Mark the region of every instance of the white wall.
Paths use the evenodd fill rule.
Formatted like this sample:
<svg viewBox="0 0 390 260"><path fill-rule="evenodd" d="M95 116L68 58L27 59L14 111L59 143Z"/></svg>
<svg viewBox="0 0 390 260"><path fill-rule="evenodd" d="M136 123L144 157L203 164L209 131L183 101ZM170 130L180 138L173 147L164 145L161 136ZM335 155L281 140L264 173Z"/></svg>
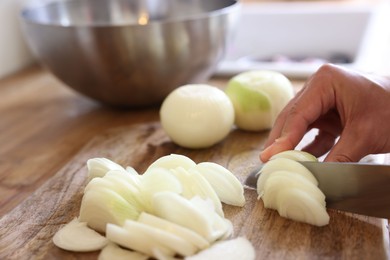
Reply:
<svg viewBox="0 0 390 260"><path fill-rule="evenodd" d="M25 67L33 62L33 58L25 42L22 32L19 20L19 14L20 0L0 0L0 79L15 72Z"/></svg>

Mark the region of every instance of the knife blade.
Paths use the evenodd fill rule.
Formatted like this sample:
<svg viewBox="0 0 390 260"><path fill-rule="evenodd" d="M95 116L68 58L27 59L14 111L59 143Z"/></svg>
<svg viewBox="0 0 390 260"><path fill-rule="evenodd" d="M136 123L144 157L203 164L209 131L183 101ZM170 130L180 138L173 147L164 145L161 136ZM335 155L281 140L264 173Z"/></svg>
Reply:
<svg viewBox="0 0 390 260"><path fill-rule="evenodd" d="M326 206L329 208L370 216L390 219L390 165L386 165L365 163L344 163L322 162L299 162L303 165L315 176L319 183L318 187L326 195ZM249 187L256 189L258 170L251 173L246 179L244 184Z"/></svg>

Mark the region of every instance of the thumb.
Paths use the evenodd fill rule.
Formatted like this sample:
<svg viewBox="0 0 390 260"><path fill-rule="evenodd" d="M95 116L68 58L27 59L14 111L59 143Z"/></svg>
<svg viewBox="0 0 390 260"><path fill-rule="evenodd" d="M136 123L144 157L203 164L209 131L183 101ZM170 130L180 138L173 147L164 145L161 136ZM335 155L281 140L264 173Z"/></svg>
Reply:
<svg viewBox="0 0 390 260"><path fill-rule="evenodd" d="M343 131L339 139L335 145L330 151L324 161L329 162L356 162L368 154L363 140L354 132Z"/></svg>

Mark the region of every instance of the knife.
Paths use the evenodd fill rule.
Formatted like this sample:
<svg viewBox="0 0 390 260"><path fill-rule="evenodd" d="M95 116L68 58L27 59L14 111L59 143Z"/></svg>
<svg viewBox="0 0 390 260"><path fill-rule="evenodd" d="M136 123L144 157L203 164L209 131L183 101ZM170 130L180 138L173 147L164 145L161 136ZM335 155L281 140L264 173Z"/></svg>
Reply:
<svg viewBox="0 0 390 260"><path fill-rule="evenodd" d="M299 162L309 170L315 176L319 183L319 189L326 195L326 207L358 214L382 218L390 219L390 165L373 164L365 163L346 163L324 162ZM259 170L252 172L246 179L244 184L249 187L256 189L257 179Z"/></svg>

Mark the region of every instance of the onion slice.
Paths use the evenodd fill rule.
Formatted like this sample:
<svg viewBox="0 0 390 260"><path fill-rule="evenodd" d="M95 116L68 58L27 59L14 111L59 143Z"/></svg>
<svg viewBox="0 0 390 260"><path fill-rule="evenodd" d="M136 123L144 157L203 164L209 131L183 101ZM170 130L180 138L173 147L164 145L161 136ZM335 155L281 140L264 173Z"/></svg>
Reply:
<svg viewBox="0 0 390 260"><path fill-rule="evenodd" d="M155 228L143 223L131 220L126 220L126 221L123 227L130 233L138 234L142 234L146 239L144 244L155 244L160 245L157 247L167 248L172 251L180 255L185 256L192 255L199 250L193 245L179 236L176 235L159 228Z"/></svg>
<svg viewBox="0 0 390 260"><path fill-rule="evenodd" d="M196 166L196 164L193 160L186 156L178 154L172 154L161 157L153 162L148 168L147 171L150 169L158 167L164 168L169 170L171 169L175 169L179 167L186 169L192 168Z"/></svg>
<svg viewBox="0 0 390 260"><path fill-rule="evenodd" d="M127 259L136 260L146 260L150 257L146 255L135 251L131 251L120 247L117 244L113 243L108 243L108 245L103 248L98 257L98 260L114 260L112 259L119 260L129 260Z"/></svg>
<svg viewBox="0 0 390 260"><path fill-rule="evenodd" d="M174 256L175 252L150 239L146 234L142 233L134 233L129 231L123 227L117 225L111 224L107 224L107 228L106 237L111 241L123 247L140 252L149 256L155 256L154 251L156 248L160 251L165 255Z"/></svg>
<svg viewBox="0 0 390 260"><path fill-rule="evenodd" d="M195 246L200 250L204 249L210 246L210 243L204 238L194 231L177 224L156 216L144 212L138 217L138 222L143 223L155 228L162 229L166 231L176 235L184 239L189 242Z"/></svg>
<svg viewBox="0 0 390 260"><path fill-rule="evenodd" d="M97 177L103 177L108 171L113 170L126 171L123 167L116 163L106 158L92 158L87 161L88 176L90 180L91 179Z"/></svg>
<svg viewBox="0 0 390 260"><path fill-rule="evenodd" d="M239 259L242 260L255 260L255 251L253 246L250 241L243 237L238 237L234 239L217 242L209 248L198 253L198 254L185 258L185 260L207 260L214 259L235 260Z"/></svg>
<svg viewBox="0 0 390 260"><path fill-rule="evenodd" d="M199 196L204 199L209 199L213 202L215 211L220 215L224 217L224 212L223 212L221 200L219 199L217 194L213 188L207 180L200 174L194 169L185 170L184 168L179 167L172 171L182 184L183 190L181 195L186 198L190 199L195 196Z"/></svg>
<svg viewBox="0 0 390 260"><path fill-rule="evenodd" d="M317 226L324 226L329 224L329 216L327 212L325 207L314 197L309 193L297 188L287 188L289 189L282 190L278 196L278 212L281 216L300 222L302 222Z"/></svg>
<svg viewBox="0 0 390 260"><path fill-rule="evenodd" d="M297 161L318 161L318 159L314 156L311 154L307 152L296 150L287 150L274 155L269 159L272 160L278 158L285 158Z"/></svg>
<svg viewBox="0 0 390 260"><path fill-rule="evenodd" d="M225 234L228 230L221 231L218 227L213 225L215 220L218 215L215 211L210 211L200 207L199 205L175 193L169 192L161 192L154 195L153 204L155 215L182 226L190 229L197 233L206 239L207 241L212 242L218 239ZM207 205L211 206L214 204L210 203Z"/></svg>
<svg viewBox="0 0 390 260"><path fill-rule="evenodd" d="M292 159L279 157L267 162L262 168L259 173L260 174L257 180L257 191L259 198L263 196L265 183L267 182L267 180L272 173L280 170L293 172L303 176L309 181L318 186L318 182L311 172L308 169L298 162Z"/></svg>
<svg viewBox="0 0 390 260"><path fill-rule="evenodd" d="M122 225L126 219L137 219L140 213L140 211L136 206L129 203L121 196L113 190L106 188L100 188L87 191L84 195L82 199L80 210L80 221L87 222L88 226L99 232L105 232L107 222L115 224Z"/></svg>
<svg viewBox="0 0 390 260"><path fill-rule="evenodd" d="M77 252L87 252L99 250L106 246L108 242L106 238L94 230L87 227L87 222L80 222L76 217L72 221L67 224L57 231L53 238L53 241L56 246L65 250Z"/></svg>
<svg viewBox="0 0 390 260"><path fill-rule="evenodd" d="M279 193L282 191L287 190L291 188L295 188L303 191L308 194L325 208L325 196L317 186L300 175L294 172L286 171L276 171L271 174L267 181L264 189L265 191L263 197L262 197L265 207L274 209L278 210L280 206L279 199Z"/></svg>
<svg viewBox="0 0 390 260"><path fill-rule="evenodd" d="M279 215L297 221L319 226L323 226L329 224L329 216L326 210L325 196L318 187L318 182L310 171L295 160L308 161L315 161L318 159L310 154L300 151L285 151L272 157L264 166L260 173L257 183L258 198L262 198L265 207L277 210Z"/></svg>
<svg viewBox="0 0 390 260"><path fill-rule="evenodd" d="M210 184L215 191L221 201L224 203L235 206L244 206L245 202L244 191L243 186L234 174L224 167L216 163L210 162L203 162L196 165L195 168Z"/></svg>

